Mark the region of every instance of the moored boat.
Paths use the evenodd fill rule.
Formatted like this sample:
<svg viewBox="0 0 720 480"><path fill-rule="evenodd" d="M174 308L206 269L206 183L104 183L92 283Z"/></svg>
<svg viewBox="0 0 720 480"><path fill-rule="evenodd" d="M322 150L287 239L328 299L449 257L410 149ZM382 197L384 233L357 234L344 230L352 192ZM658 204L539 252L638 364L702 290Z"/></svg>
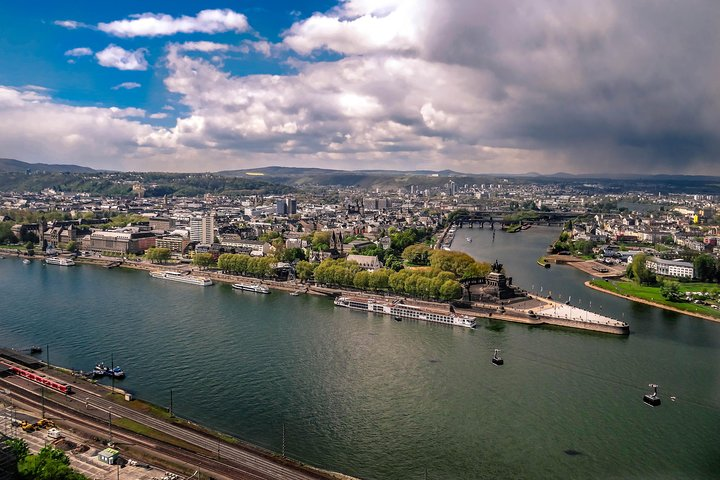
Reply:
<svg viewBox="0 0 720 480"><path fill-rule="evenodd" d="M72 258L56 256L52 256L54 257L49 257L45 258L45 263L49 265L68 266L73 266L76 264Z"/></svg>
<svg viewBox="0 0 720 480"><path fill-rule="evenodd" d="M93 370L93 374L96 376L107 376L117 378L124 378L125 374L123 370L118 366L112 368L105 366L103 362L96 364Z"/></svg>
<svg viewBox="0 0 720 480"><path fill-rule="evenodd" d="M238 290L247 291L264 294L268 294L271 293L268 287L260 284L256 284L236 283L237 284L232 284L232 288Z"/></svg>
<svg viewBox="0 0 720 480"><path fill-rule="evenodd" d="M335 299L334 304L337 306L358 310L373 312L392 316L397 322L403 318L421 320L448 325L470 328L476 328L475 318L465 315L456 314L451 305L449 313L439 313L426 308L413 305L406 304L400 299L393 301L375 299L371 297L357 296L342 296Z"/></svg>
<svg viewBox="0 0 720 480"><path fill-rule="evenodd" d="M154 271L149 273L153 278L157 278L184 283L203 286L209 286L213 284L212 280L210 278L195 276L174 271Z"/></svg>

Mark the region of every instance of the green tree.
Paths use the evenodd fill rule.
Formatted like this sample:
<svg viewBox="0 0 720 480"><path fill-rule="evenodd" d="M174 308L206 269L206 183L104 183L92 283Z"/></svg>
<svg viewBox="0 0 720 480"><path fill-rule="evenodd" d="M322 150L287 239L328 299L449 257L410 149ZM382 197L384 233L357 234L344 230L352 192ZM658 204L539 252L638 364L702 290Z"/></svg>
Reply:
<svg viewBox="0 0 720 480"><path fill-rule="evenodd" d="M331 233L327 231L317 231L312 234L310 242L313 250L320 251L326 251L330 249Z"/></svg>
<svg viewBox="0 0 720 480"><path fill-rule="evenodd" d="M278 259L280 261L291 263L296 260L306 260L306 256L304 250L300 248L287 248L282 250L282 252Z"/></svg>
<svg viewBox="0 0 720 480"><path fill-rule="evenodd" d="M13 243L17 243L18 240L12 231L13 222L0 222L0 243L6 244Z"/></svg>
<svg viewBox="0 0 720 480"><path fill-rule="evenodd" d="M79 249L78 243L75 241L70 241L66 246L66 250L70 251L71 252L77 252Z"/></svg>
<svg viewBox="0 0 720 480"><path fill-rule="evenodd" d="M369 288L370 273L366 271L362 271L355 274L353 281L353 285L357 288L365 290Z"/></svg>
<svg viewBox="0 0 720 480"><path fill-rule="evenodd" d="M145 252L144 258L148 260L152 263L166 263L171 257L171 251L167 248L162 248L150 247Z"/></svg>
<svg viewBox="0 0 720 480"><path fill-rule="evenodd" d="M202 269L207 268L215 264L215 260L212 253L195 253L193 256L192 263L198 266Z"/></svg>
<svg viewBox="0 0 720 480"><path fill-rule="evenodd" d="M430 255L430 263L432 267L444 271L452 272L457 278L462 278L467 274L472 274L471 266L472 266L477 262L467 253L442 250L433 250Z"/></svg>
<svg viewBox="0 0 720 480"><path fill-rule="evenodd" d="M297 278L303 282L307 281L312 278L315 269L317 265L304 260L300 260L295 267L296 273Z"/></svg>
<svg viewBox="0 0 720 480"><path fill-rule="evenodd" d="M27 444L24 439L18 438L8 438L4 443L8 446L18 461L20 461L26 457L29 453L29 448Z"/></svg>
<svg viewBox="0 0 720 480"><path fill-rule="evenodd" d="M679 283L675 281L669 282L664 282L660 288L660 292L663 297L668 300L674 302L678 302L682 300L681 292Z"/></svg>
<svg viewBox="0 0 720 480"><path fill-rule="evenodd" d="M693 262L696 277L701 281L706 282L713 282L717 274L716 260L710 255L706 254L701 254L696 257Z"/></svg>
<svg viewBox="0 0 720 480"><path fill-rule="evenodd" d="M72 470L69 465L69 460L63 451L50 446L46 446L36 455L28 455L18 462L18 468L19 478L23 480L86 480L86 477Z"/></svg>
<svg viewBox="0 0 720 480"><path fill-rule="evenodd" d="M655 283L655 275L648 269L646 263L648 257L644 254L637 254L634 258L633 256L632 267L633 277L638 283L646 285L650 285Z"/></svg>
<svg viewBox="0 0 720 480"><path fill-rule="evenodd" d="M447 280L440 289L440 298L444 300L448 301L456 299L461 298L463 294L463 289L462 285L458 282L454 280Z"/></svg>
<svg viewBox="0 0 720 480"><path fill-rule="evenodd" d="M384 269L379 269L369 274L369 288L376 291L380 290L384 290L388 289L389 285L390 270Z"/></svg>
<svg viewBox="0 0 720 480"><path fill-rule="evenodd" d="M415 244L407 247L403 250L402 254L402 258L407 262L412 265L416 265L420 266L429 265L429 256L431 251L430 247L424 244Z"/></svg>

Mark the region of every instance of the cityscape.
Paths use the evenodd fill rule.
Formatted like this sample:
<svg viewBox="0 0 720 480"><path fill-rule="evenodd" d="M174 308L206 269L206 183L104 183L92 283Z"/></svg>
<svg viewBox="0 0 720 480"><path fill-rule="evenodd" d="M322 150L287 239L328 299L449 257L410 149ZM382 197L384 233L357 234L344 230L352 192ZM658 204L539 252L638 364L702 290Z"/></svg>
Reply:
<svg viewBox="0 0 720 480"><path fill-rule="evenodd" d="M341 1L273 2L236 5L150 2L140 6L54 5L0 7L4 52L0 54L0 233L0 479L234 479L715 478L718 470L720 315L720 184L717 88L708 79L717 60L712 3L644 5L543 2Z"/></svg>

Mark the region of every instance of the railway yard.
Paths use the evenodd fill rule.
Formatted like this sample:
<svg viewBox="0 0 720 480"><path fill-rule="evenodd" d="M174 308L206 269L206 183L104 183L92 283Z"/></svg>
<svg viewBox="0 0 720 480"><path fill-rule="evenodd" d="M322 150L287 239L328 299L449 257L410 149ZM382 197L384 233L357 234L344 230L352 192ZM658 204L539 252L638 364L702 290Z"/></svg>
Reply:
<svg viewBox="0 0 720 480"><path fill-rule="evenodd" d="M16 361L27 359L37 367L38 361L34 357L18 356L10 360L5 349L0 360L0 403L3 407L0 417L0 433L25 439L33 452L51 443L65 450L77 470L93 479L118 478L143 480L157 478L276 479L304 480L350 478L339 474L313 469L281 456L212 433L187 421L161 419L135 408L136 401L126 401L121 395L113 394L105 387L75 378L62 371L45 367L31 368ZM103 464L96 454L109 446L120 451L122 466ZM49 430L36 423L42 419L50 420L44 427L57 427L63 438L51 438ZM133 465L137 462L157 466L149 468Z"/></svg>

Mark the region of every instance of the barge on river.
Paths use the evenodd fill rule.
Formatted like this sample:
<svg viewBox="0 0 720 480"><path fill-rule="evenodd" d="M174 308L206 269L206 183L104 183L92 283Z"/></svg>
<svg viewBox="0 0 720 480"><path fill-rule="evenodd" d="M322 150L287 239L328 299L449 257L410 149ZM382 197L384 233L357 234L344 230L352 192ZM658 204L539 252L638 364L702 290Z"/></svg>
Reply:
<svg viewBox="0 0 720 480"><path fill-rule="evenodd" d="M419 320L469 328L475 328L476 324L475 319L470 316L457 314L452 310L448 313L440 313L421 307L402 303L402 299L390 300L385 300L375 299L371 297L357 296L341 296L335 299L334 304L341 307L393 316L396 319L401 318Z"/></svg>

